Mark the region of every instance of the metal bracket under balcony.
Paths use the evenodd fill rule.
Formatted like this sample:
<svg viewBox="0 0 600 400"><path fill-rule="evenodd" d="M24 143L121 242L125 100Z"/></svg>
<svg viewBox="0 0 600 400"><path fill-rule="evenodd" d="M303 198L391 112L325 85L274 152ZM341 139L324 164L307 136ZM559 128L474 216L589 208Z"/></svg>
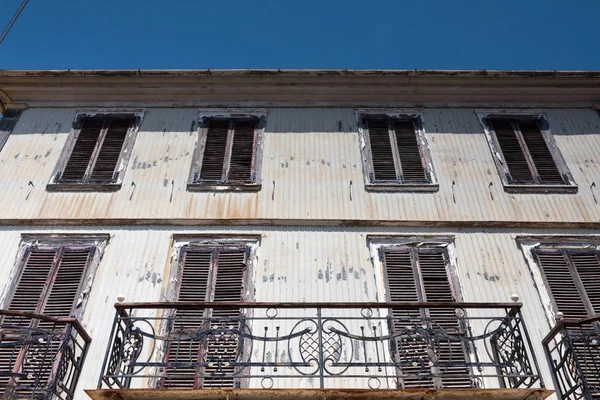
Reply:
<svg viewBox="0 0 600 400"><path fill-rule="evenodd" d="M577 400L595 400L600 399L600 315L592 318L580 320L564 320L557 324L546 337L543 342L547 358L551 368L554 384L560 399Z"/></svg>
<svg viewBox="0 0 600 400"><path fill-rule="evenodd" d="M2 398L37 399L60 399L69 400L73 399L75 389L91 339L75 318L58 318L16 311L0 310L0 394Z"/></svg>
<svg viewBox="0 0 600 400"><path fill-rule="evenodd" d="M131 303L115 305L117 311L97 391L87 391L93 398L101 398L104 393L128 392L119 396L126 398L139 389L151 393L190 393L188 389L201 390L203 399L212 390L273 390L272 397L283 390L300 389L355 390L370 389L370 393L420 393L417 397L435 388L438 393L474 393L509 392L524 399L535 393L543 398L551 392L545 390L518 303L500 304L457 303Z"/></svg>

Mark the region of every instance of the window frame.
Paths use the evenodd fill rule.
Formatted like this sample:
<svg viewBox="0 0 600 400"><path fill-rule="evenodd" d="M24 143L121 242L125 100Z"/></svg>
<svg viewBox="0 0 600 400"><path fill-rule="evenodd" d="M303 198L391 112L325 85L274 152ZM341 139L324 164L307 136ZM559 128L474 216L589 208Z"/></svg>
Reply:
<svg viewBox="0 0 600 400"><path fill-rule="evenodd" d="M18 122L24 109L22 108L7 108L0 119L0 151L1 151L12 133Z"/></svg>
<svg viewBox="0 0 600 400"><path fill-rule="evenodd" d="M516 241L524 256L535 286L542 304L549 305L544 307L549 327L558 322L556 315L558 308L543 270L537 260L535 252L540 251L553 251L586 252L595 251L600 257L600 237L594 236L584 236L580 237L574 236L545 236L541 237L531 236L517 236ZM577 275L573 277L576 285L575 289L580 293L586 290L581 283L578 272L575 271ZM586 312L589 312L589 300L586 294L582 299L586 306ZM571 273L573 268L572 261L569 260L568 267Z"/></svg>
<svg viewBox="0 0 600 400"><path fill-rule="evenodd" d="M110 238L109 234L22 234L15 262L7 279L0 298L0 307L7 310L11 302L20 280L25 267L28 255L31 249L38 248L54 249L62 247L65 248L93 248L94 250L91 258L81 279L77 296L80 302L74 311L72 316L80 320L82 319L96 272ZM47 297L48 289L46 286L43 295ZM54 264L53 269L57 267Z"/></svg>
<svg viewBox="0 0 600 400"><path fill-rule="evenodd" d="M532 110L512 110L503 109L499 110L477 110L476 113L483 130L505 191L509 193L577 193L578 187L558 146L552 133L546 116L542 111ZM564 184L546 184L539 182L529 184L515 183L511 183L508 178L510 174L506 161L495 132L488 121L492 118L506 119L520 121L536 121L539 127L543 138L558 170L565 182ZM523 147L523 139L520 134L516 136L521 146L528 165L536 167L527 149ZM535 179L540 179L533 174Z"/></svg>
<svg viewBox="0 0 600 400"><path fill-rule="evenodd" d="M191 192L218 192L222 191L227 192L233 191L242 192L251 192L260 191L262 186L262 181L261 177L264 135L266 124L267 114L266 110L235 109L211 110L200 109L199 111L197 140L194 146L194 151L189 175L187 185L187 190ZM235 182L196 181L195 177L200 174L202 165L208 132L208 125L210 121L215 119L220 120L229 120L228 136L224 163L228 168L231 158L231 153L234 140L231 139L233 131L231 125L233 120L256 119L259 123L255 129L255 135L253 153L253 163L251 174L253 177L252 181L247 183Z"/></svg>
<svg viewBox="0 0 600 400"><path fill-rule="evenodd" d="M356 110L356 114L363 167L365 190L375 192L437 192L439 189L439 184L437 180L429 147L426 136L424 125L423 113L415 110L380 110L371 109L367 110ZM398 182L388 181L376 182L372 178L374 171L369 131L365 121L371 118L373 119L384 118L389 121L398 120L412 120L417 138L417 142L425 175L428 177L429 183L411 182ZM397 173L401 168L399 155L397 150L397 146L392 145L392 150L395 166ZM393 130L388 127L391 144L392 142L392 134Z"/></svg>
<svg viewBox="0 0 600 400"><path fill-rule="evenodd" d="M145 111L137 109L99 109L97 110L88 110L78 111L75 118L70 132L51 177L46 187L46 191L53 192L57 191L66 192L114 192L120 190L138 132L144 117ZM123 119L130 118L134 121L129 128L116 164L113 182L72 182L60 181L60 176L64 170L70 158L80 133L84 119L90 118L107 119L113 118L116 119ZM107 131L106 127L103 126L99 141L103 141ZM98 156L100 147L96 146L90 160Z"/></svg>

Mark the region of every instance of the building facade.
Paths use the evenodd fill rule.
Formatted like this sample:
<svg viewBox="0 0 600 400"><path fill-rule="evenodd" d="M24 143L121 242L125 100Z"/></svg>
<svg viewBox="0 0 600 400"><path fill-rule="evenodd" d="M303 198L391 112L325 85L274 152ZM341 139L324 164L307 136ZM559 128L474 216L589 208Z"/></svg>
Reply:
<svg viewBox="0 0 600 400"><path fill-rule="evenodd" d="M600 73L496 71L205 71L0 71L0 188L0 297L2 312L0 343L0 388L6 397L84 399L88 398L221 398L328 397L397 398L411 395L432 398L468 397L593 399L600 395L600 269L600 157Z"/></svg>

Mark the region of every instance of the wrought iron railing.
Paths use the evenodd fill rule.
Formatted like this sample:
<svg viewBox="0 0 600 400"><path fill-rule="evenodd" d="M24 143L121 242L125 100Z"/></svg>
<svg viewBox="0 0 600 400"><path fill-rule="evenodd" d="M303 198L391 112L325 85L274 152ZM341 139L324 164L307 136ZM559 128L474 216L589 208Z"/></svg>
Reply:
<svg viewBox="0 0 600 400"><path fill-rule="evenodd" d="M564 320L559 322L546 337L543 342L547 358L550 365L556 391L561 399L577 400L582 399L588 400L600 399L600 315L596 317L582 320Z"/></svg>
<svg viewBox="0 0 600 400"><path fill-rule="evenodd" d="M91 338L75 318L57 318L36 314L5 310L0 310L0 394L2 398L59 399L72 400L73 396Z"/></svg>
<svg viewBox="0 0 600 400"><path fill-rule="evenodd" d="M418 387L453 388L520 388L543 387L537 363L518 304L436 303L131 303L114 305L117 310L98 388L221 388L225 387L262 388L414 388Z"/></svg>

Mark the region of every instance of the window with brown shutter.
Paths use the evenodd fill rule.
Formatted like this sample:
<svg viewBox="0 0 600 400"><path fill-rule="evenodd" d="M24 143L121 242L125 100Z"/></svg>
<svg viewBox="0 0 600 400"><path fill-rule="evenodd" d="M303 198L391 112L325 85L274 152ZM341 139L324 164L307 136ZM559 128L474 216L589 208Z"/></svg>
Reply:
<svg viewBox="0 0 600 400"><path fill-rule="evenodd" d="M381 190L436 191L438 187L435 178L420 115L404 115L396 116L372 114L362 114L360 118L360 130L366 186L366 190Z"/></svg>
<svg viewBox="0 0 600 400"><path fill-rule="evenodd" d="M48 190L72 191L115 191L120 188L125 166L129 158L135 135L141 121L141 116L137 114L104 114L102 115L79 115L74 125L72 134L65 146L51 180L47 187Z"/></svg>
<svg viewBox="0 0 600 400"><path fill-rule="evenodd" d="M446 249L406 246L395 246L381 248L381 256L384 267L387 300L394 302L458 302L447 267L449 263ZM402 365L400 381L402 388L435 387L452 388L468 388L473 386L472 373L467 367L468 356L460 340L449 340L434 344L424 339L414 340L409 343L398 343L404 352L394 352L397 364ZM391 309L390 328L392 332L399 332L422 324L426 329L443 330L455 335L463 329L454 311L450 309L431 309L409 310ZM427 360L431 357L436 358L440 371L434 371L430 374L423 373L422 369L431 367L411 363L416 359ZM401 359L407 352L410 356L410 360ZM437 354L430 354L433 350Z"/></svg>
<svg viewBox="0 0 600 400"><path fill-rule="evenodd" d="M543 115L532 116L528 115L488 115L484 116L480 115L498 169L507 191L540 191L575 192L577 188L549 130L547 122Z"/></svg>
<svg viewBox="0 0 600 400"><path fill-rule="evenodd" d="M193 191L230 190L242 191L247 190L260 190L260 146L265 123L265 115L247 115L233 117L211 116L201 118L198 144L195 151L187 189Z"/></svg>
<svg viewBox="0 0 600 400"><path fill-rule="evenodd" d="M25 248L19 273L6 298L5 308L12 311L40 314L51 317L69 317L81 313L84 303L81 297L82 287L86 277L91 273L91 265L99 256L95 245L52 245L32 245ZM56 343L42 343L44 354L43 359L36 357L36 343L24 345L20 347L15 343L9 346L0 346L0 370L6 370L10 364L15 374L23 370L36 370L36 379L49 379L53 366L54 358L58 354L61 341L56 338ZM3 325L56 331L57 326L56 322L49 322L17 316L5 316L2 321ZM30 390L27 388L35 386L33 381L29 382L30 377L21 377L18 390ZM0 392L4 391L9 383L9 376L0 377ZM19 393L26 398L29 393Z"/></svg>
<svg viewBox="0 0 600 400"><path fill-rule="evenodd" d="M230 327L241 322L241 309L194 309L177 312L170 327L170 335L173 339L169 344L165 354L165 361L172 363L187 363L200 362L210 365L205 367L166 367L159 386L173 388L231 388L240 384L233 377L235 371L233 367L223 366L217 371L216 363L226 364L235 361L243 350L243 344L236 334L215 338L208 336L195 341L184 340L192 333L202 330L221 327ZM237 302L244 301L244 290L247 286L247 267L249 248L245 246L233 246L227 245L222 247L189 245L181 248L176 293L176 301L217 302Z"/></svg>

